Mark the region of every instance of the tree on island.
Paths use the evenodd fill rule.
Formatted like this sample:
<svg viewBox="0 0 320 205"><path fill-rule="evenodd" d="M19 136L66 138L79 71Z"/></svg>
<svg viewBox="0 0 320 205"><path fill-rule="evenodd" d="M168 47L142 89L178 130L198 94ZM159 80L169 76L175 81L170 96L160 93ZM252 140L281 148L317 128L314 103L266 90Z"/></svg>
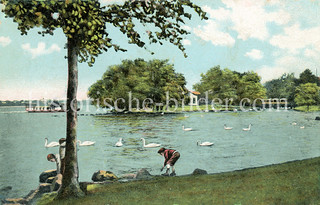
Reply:
<svg viewBox="0 0 320 205"><path fill-rule="evenodd" d="M319 103L320 99L320 90L319 85L318 87L316 83L305 83L307 84L302 84L297 87L296 90L295 101L297 105L302 106L307 106L307 111L309 111L309 107L318 103Z"/></svg>
<svg viewBox="0 0 320 205"><path fill-rule="evenodd" d="M261 78L257 74L253 72L249 72L241 73L229 70L228 68L220 69L220 66L215 66L207 71L205 74L201 74L201 78L200 82L194 85L193 88L203 94L208 92L208 97L213 99L218 98L222 100L226 100L227 102L240 103L243 98L248 98L252 104L254 100L258 98L262 98L262 99L266 97L266 93L265 89L260 82Z"/></svg>
<svg viewBox="0 0 320 205"><path fill-rule="evenodd" d="M191 19L191 14L187 12L186 8L191 8L203 19L207 19L206 14L200 7L194 4L189 0L145 0L141 1L133 0L127 1L120 5L115 4L106 6L102 6L98 0L85 1L77 0L45 0L41 1L31 0L0 0L0 3L4 5L3 11L7 17L11 17L18 24L18 28L22 35L26 35L31 28L38 27L43 28L43 31L38 33L44 36L47 34L53 35L55 29L61 28L67 39L68 80L67 97L67 119L65 169L61 187L59 192L57 198L76 197L84 195L79 186L78 175L77 148L76 142L77 140L77 102L76 98L78 83L78 62L87 62L89 66L93 65L96 57L104 51L113 48L117 51L127 51L111 41L113 40L108 37L108 31L106 25L118 29L127 36L129 44L133 44L146 49L146 42L163 44L163 41L168 41L178 47L186 56L184 47L181 42L184 35L189 33L181 27L184 23L184 19ZM149 26L152 30L144 31L138 30L135 24L145 27ZM142 39L141 34L145 32L148 34L148 39Z"/></svg>
<svg viewBox="0 0 320 205"><path fill-rule="evenodd" d="M227 98L231 98L235 99L237 97L236 92L237 94L237 86L239 82L239 76L227 68L222 70L219 66L215 66L207 71L205 74L201 72L201 78L200 82L194 85L193 88L194 90L199 91L203 96L207 91L208 93L208 97L211 98L218 98L223 100Z"/></svg>
<svg viewBox="0 0 320 205"><path fill-rule="evenodd" d="M166 104L167 92L169 98L174 98L180 103L188 91L185 87L186 81L183 75L175 72L173 65L168 63L168 60L152 60L147 62L142 59L137 59L135 60L123 60L122 64L110 66L103 75L101 80L99 80L89 88L88 96L93 100L93 104L100 107L119 108L116 110L131 111L131 107L137 109L144 108L155 108L157 103Z"/></svg>

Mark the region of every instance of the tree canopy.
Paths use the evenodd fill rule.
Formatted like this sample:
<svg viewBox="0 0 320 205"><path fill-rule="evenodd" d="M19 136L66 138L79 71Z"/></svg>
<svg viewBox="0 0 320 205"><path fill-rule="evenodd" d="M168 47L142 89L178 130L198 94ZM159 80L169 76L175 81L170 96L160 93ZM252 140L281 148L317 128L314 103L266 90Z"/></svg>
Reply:
<svg viewBox="0 0 320 205"><path fill-rule="evenodd" d="M265 83L265 87L267 91L267 94L268 98L276 98L280 99L282 98L286 98L289 104L293 105L294 103L294 99L295 91L297 83L297 79L295 78L293 73L289 74L283 74L280 78L276 79L274 79Z"/></svg>
<svg viewBox="0 0 320 205"><path fill-rule="evenodd" d="M193 88L198 91L202 93L208 92L208 98L218 98L222 100L228 99L232 98L234 103L239 103L242 99L247 98L249 99L251 103L258 98L266 98L266 93L265 89L260 82L260 77L256 73L252 72L239 73L234 71L229 70L228 68L220 69L220 66L215 66L207 71L205 74L201 74L201 78L200 82L194 85Z"/></svg>
<svg viewBox="0 0 320 205"><path fill-rule="evenodd" d="M320 89L317 85L316 83L306 83L298 86L296 89L295 101L297 105L302 106L304 105L308 107L308 111L309 110L309 106L312 105L319 103L320 99Z"/></svg>
<svg viewBox="0 0 320 205"><path fill-rule="evenodd" d="M315 83L318 85L316 86L320 86L320 81L319 77L318 77L312 73L310 69L305 69L299 76L298 82L297 82L298 84Z"/></svg>
<svg viewBox="0 0 320 205"><path fill-rule="evenodd" d="M280 78L276 79L274 79L265 83L265 87L267 90L267 94L268 98L286 98L289 104L292 105L302 105L302 99L303 97L307 97L308 95L303 94L301 88L302 90L303 85L308 84L308 83L315 84L318 86L320 85L320 81L318 77L312 73L310 69L307 69L300 73L299 78L295 78L294 73L288 74L283 74ZM306 87L310 88L310 85ZM299 99L295 99L298 97L299 95ZM318 103L315 100L314 103Z"/></svg>
<svg viewBox="0 0 320 205"><path fill-rule="evenodd" d="M100 79L89 88L88 96L93 99L93 103L102 107L107 107L109 106L116 107L122 110L127 110L131 108L136 108L138 109L147 107L152 108L157 103L166 104L167 92L169 97L181 102L181 100L188 91L185 87L186 81L183 75L175 72L173 65L168 63L168 60L152 60L147 62L142 59L137 59L135 60L125 60L119 65L110 66ZM150 104L147 106L142 106L144 101ZM121 98L125 101L116 101ZM144 100L149 99L148 102ZM131 100L129 96L129 95L131 95ZM137 104L137 99L139 103Z"/></svg>

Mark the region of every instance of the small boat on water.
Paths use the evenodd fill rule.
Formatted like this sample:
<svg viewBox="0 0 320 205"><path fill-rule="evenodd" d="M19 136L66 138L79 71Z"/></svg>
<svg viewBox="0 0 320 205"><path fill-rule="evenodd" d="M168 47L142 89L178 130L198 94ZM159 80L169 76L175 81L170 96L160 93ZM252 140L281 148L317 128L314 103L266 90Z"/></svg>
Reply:
<svg viewBox="0 0 320 205"><path fill-rule="evenodd" d="M45 113L62 112L66 112L66 109L64 105L59 103L60 102L57 102L53 103L48 106L26 105L26 106L25 110L29 113ZM78 108L77 111L80 111L80 108Z"/></svg>
<svg viewBox="0 0 320 205"><path fill-rule="evenodd" d="M26 107L26 111L30 113L47 113L51 112L49 113L54 112L65 112L65 110L60 107L57 107L53 108L49 106L35 106L31 107Z"/></svg>

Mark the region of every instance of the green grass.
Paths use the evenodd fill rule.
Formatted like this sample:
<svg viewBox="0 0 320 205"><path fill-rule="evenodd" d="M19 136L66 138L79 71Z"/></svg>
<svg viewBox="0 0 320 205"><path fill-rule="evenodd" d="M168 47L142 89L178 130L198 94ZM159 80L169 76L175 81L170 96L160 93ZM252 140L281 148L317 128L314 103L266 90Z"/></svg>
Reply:
<svg viewBox="0 0 320 205"><path fill-rule="evenodd" d="M167 177L156 177L152 180L135 181L126 183L115 183L89 188L88 193L85 197L78 199L71 199L60 201L54 201L48 204L52 205L57 204L82 204L86 205L91 204L99 205L106 204L172 204L258 204L320 204L320 157L316 158L263 167L225 173L209 175L195 176ZM46 204L53 196L41 199L40 204Z"/></svg>
<svg viewBox="0 0 320 205"><path fill-rule="evenodd" d="M313 105L315 106L309 106L309 111L307 106L300 106L293 109L295 110L305 112L313 112L320 111L320 106L319 106Z"/></svg>

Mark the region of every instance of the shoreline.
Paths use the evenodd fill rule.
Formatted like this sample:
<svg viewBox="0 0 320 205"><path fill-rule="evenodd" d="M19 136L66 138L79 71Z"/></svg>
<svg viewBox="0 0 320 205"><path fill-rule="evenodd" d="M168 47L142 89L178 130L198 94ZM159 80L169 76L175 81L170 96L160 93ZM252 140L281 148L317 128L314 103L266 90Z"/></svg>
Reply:
<svg viewBox="0 0 320 205"><path fill-rule="evenodd" d="M93 201L97 204L150 204L151 199L153 204L158 204L162 203L167 204L231 204L318 204L320 201L319 193L320 157L315 157L307 159L298 160L252 168L248 168L234 171L211 174L195 175L187 175L171 177L156 176L151 179L126 182L117 182L94 186L90 187L87 194L83 197L78 199L69 199L56 201L52 201L55 195L55 193L45 195L37 201L40 204L89 204ZM166 202L162 201L166 196Z"/></svg>
<svg viewBox="0 0 320 205"><path fill-rule="evenodd" d="M167 177L159 175L152 175L151 178L145 179L136 179L122 180L111 182L107 181L107 182L98 183L90 182L78 182L81 184L88 184L88 189L87 193L90 194L83 197L85 198L100 189L106 186L124 186L138 184L145 182L146 183L156 183L163 180L168 181L172 180L173 181L190 180L195 179L200 177L215 178L221 178L226 181L231 177L241 175L245 181L246 175L251 173L255 173L254 176L258 176L260 174L270 170L276 173L282 174L283 173L288 173L289 169L296 168L300 170L301 166L306 166L306 168L315 170L319 170L318 174L320 177L320 156L316 157L299 160L294 160L276 164L265 165L257 167L253 167L230 171L217 173L212 173L196 175L194 174L180 175L173 177ZM29 204L34 204L32 203L40 201L40 204L45 204L51 201L56 194L56 192L44 193L39 193L39 187L35 190L31 190L26 196L17 198L7 198L1 202L6 202L9 204L14 202L17 203L21 202ZM73 199L78 201L82 199L80 199ZM51 203L54 204L61 204L59 203ZM262 174L261 176L263 179L264 177Z"/></svg>

